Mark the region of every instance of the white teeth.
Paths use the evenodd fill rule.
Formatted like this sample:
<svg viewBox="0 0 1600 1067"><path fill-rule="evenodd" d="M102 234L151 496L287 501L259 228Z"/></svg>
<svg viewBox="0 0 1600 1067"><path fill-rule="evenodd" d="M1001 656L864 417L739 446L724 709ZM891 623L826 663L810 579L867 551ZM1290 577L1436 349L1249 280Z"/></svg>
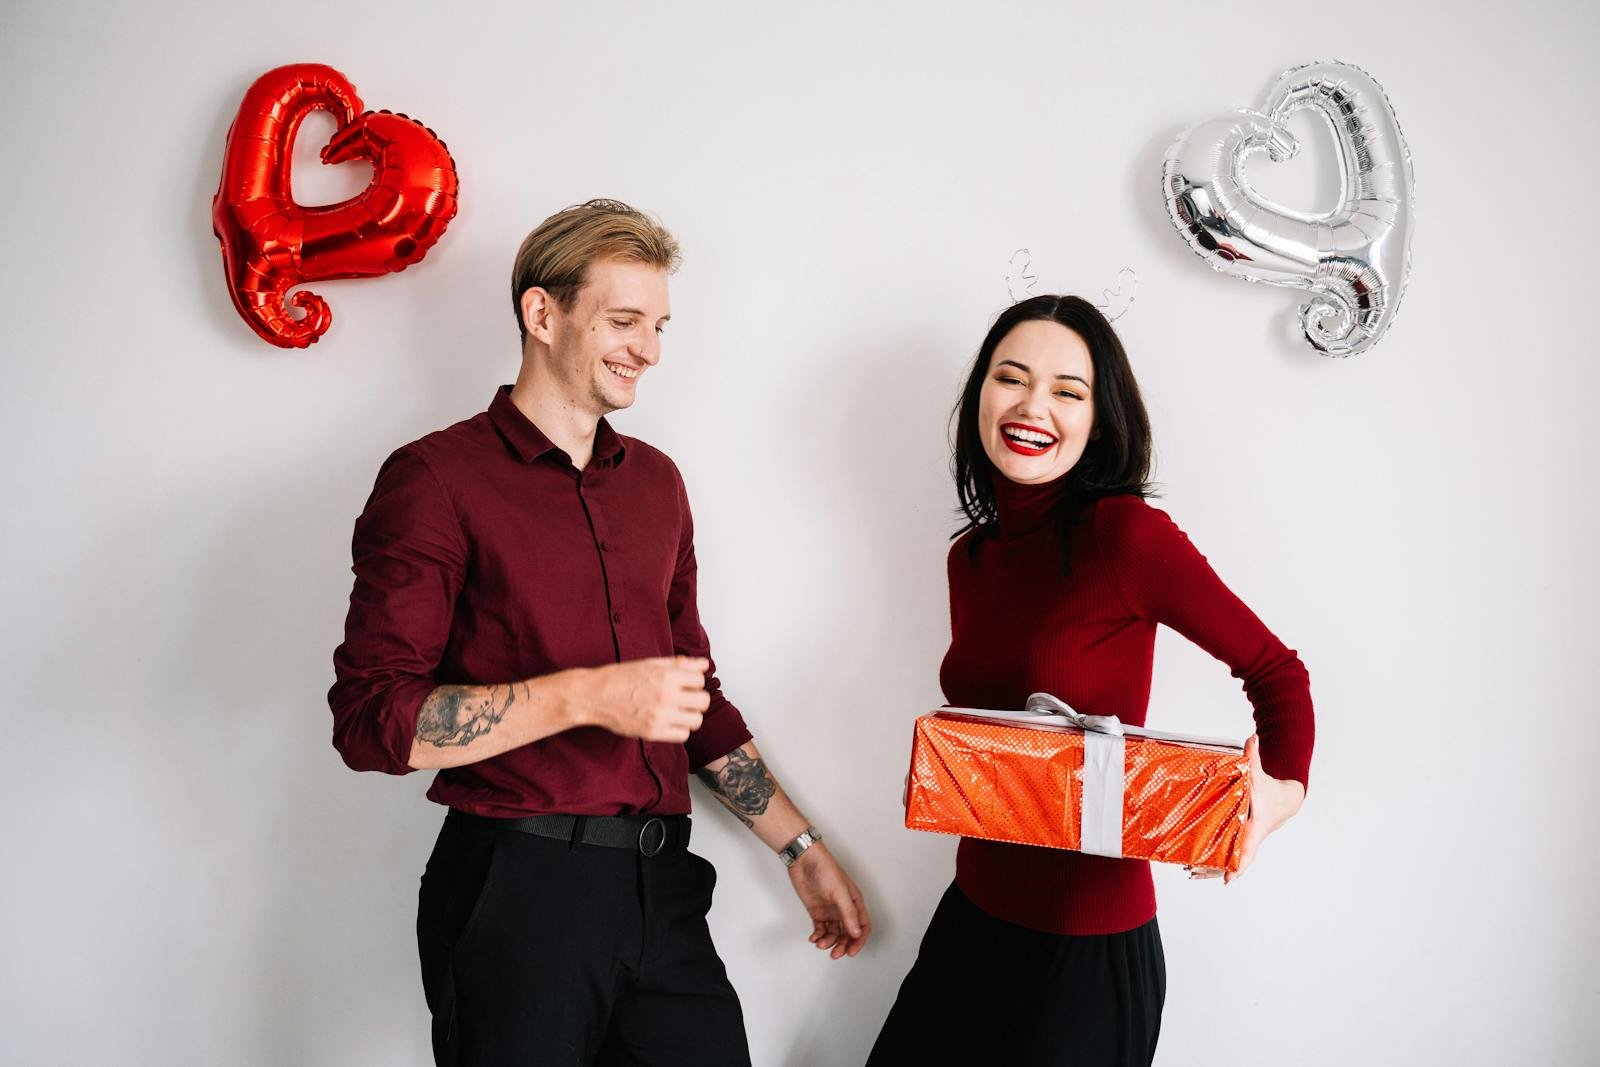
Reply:
<svg viewBox="0 0 1600 1067"><path fill-rule="evenodd" d="M611 372L622 378L631 380L637 378L640 372L636 369L628 368L607 362L606 365Z"/></svg>
<svg viewBox="0 0 1600 1067"><path fill-rule="evenodd" d="M1055 443L1055 439L1045 434L1011 428L1006 428L1003 432L1007 437L1020 443L1036 448L1047 448Z"/></svg>

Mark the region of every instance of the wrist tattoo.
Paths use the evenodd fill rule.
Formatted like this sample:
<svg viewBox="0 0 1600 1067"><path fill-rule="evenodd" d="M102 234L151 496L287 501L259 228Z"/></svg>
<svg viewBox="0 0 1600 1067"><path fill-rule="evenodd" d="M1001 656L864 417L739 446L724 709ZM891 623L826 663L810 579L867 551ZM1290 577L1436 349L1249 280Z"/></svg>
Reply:
<svg viewBox="0 0 1600 1067"><path fill-rule="evenodd" d="M439 747L461 747L486 734L503 719L516 698L513 686L490 686L484 695L474 696L472 690L479 687L448 685L436 688L425 701L419 713L415 735L418 740ZM504 689L504 701L499 701L500 689Z"/></svg>
<svg viewBox="0 0 1600 1067"><path fill-rule="evenodd" d="M753 817L765 813L771 799L777 791L777 785L761 759L753 757L741 750L734 750L720 771L703 768L696 774L717 797L731 811L747 826L753 826Z"/></svg>

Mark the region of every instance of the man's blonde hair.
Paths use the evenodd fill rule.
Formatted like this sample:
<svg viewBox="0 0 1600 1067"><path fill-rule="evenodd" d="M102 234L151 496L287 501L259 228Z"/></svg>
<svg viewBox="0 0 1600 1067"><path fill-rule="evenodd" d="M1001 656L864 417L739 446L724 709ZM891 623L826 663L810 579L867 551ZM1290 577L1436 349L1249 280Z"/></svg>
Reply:
<svg viewBox="0 0 1600 1067"><path fill-rule="evenodd" d="M529 288L544 288L561 309L569 310L586 281L588 266L597 261L616 259L649 264L672 273L681 262L678 242L657 220L623 202L607 199L594 199L551 215L523 240L515 258L511 284L514 309L523 341L528 337L521 310L521 297Z"/></svg>

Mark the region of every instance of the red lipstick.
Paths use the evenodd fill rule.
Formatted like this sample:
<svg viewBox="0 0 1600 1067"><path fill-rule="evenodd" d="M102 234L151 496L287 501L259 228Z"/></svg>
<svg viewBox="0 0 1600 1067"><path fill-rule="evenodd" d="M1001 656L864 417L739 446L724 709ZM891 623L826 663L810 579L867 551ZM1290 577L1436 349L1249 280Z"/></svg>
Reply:
<svg viewBox="0 0 1600 1067"><path fill-rule="evenodd" d="M1041 456L1047 453L1054 447L1058 440L1054 435L1037 427L1019 423L1010 422L1001 425L1002 438L1007 448L1017 454L1034 457ZM1041 446L1015 439L1009 431L1020 432L1048 439L1048 443Z"/></svg>

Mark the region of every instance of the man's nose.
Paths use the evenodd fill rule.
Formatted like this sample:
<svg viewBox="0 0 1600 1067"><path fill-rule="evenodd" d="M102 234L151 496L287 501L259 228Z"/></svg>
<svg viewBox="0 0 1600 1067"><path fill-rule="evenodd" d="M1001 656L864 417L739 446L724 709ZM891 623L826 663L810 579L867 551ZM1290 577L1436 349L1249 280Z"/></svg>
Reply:
<svg viewBox="0 0 1600 1067"><path fill-rule="evenodd" d="M661 351L661 337L652 331L642 339L629 346L631 354L636 358L642 361L648 366L654 366L659 362Z"/></svg>

